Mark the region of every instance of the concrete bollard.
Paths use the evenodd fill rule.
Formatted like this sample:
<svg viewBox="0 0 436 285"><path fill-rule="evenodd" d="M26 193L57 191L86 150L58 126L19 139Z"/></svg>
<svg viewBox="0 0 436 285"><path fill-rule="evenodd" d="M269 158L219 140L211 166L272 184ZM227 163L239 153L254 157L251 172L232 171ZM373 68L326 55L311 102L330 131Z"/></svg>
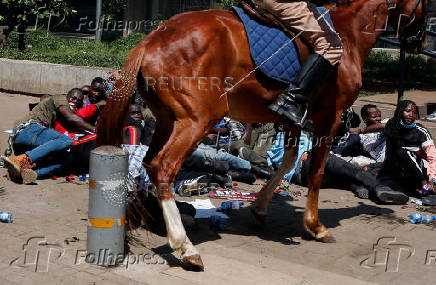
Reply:
<svg viewBox="0 0 436 285"><path fill-rule="evenodd" d="M128 172L128 154L120 148L112 146L102 146L91 151L90 160L89 195L88 222L87 247L86 262L94 264L107 266L121 264L124 259L125 217L127 194L127 189L126 180Z"/></svg>

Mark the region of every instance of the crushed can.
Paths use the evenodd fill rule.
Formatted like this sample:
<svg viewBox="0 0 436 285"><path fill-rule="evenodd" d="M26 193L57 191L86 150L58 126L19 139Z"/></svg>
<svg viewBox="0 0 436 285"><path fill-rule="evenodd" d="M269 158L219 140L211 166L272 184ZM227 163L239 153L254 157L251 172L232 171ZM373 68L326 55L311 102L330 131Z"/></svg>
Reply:
<svg viewBox="0 0 436 285"><path fill-rule="evenodd" d="M13 221L13 217L11 213L7 212L0 212L0 222L7 223L12 223Z"/></svg>

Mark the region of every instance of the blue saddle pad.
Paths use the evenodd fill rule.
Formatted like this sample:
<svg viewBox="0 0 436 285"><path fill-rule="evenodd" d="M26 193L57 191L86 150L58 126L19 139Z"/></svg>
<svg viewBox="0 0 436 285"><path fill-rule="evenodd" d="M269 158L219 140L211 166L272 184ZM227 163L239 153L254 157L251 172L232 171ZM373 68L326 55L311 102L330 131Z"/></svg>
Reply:
<svg viewBox="0 0 436 285"><path fill-rule="evenodd" d="M249 42L251 55L256 67L260 66L259 68L265 75L281 82L289 83L293 80L297 73L301 68L301 64L299 58L298 50L294 42L286 45L286 43L290 41L290 38L280 29L270 27L260 24L249 16L242 8L237 7L233 7L244 25ZM326 9L320 6L318 9L320 13L325 13ZM330 17L327 13L325 17L333 27ZM272 57L263 64L262 63L270 57ZM277 54L273 54L277 51Z"/></svg>

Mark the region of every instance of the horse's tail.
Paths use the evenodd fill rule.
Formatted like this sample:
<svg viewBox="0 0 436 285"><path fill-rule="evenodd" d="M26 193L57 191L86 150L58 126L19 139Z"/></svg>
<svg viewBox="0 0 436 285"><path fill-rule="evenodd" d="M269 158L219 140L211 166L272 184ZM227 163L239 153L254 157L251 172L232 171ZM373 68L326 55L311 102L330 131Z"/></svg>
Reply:
<svg viewBox="0 0 436 285"><path fill-rule="evenodd" d="M119 79L117 80L109 98L97 122L97 145L110 145L119 146L122 142L122 133L123 123L127 114L129 105L136 86L138 74L145 51L145 47L140 44L133 49L132 49L125 63Z"/></svg>

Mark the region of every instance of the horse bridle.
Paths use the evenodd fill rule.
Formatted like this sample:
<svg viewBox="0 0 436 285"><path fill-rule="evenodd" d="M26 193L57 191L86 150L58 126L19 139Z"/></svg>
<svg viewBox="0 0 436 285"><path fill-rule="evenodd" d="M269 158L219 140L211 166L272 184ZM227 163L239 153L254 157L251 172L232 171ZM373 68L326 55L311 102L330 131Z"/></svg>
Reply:
<svg viewBox="0 0 436 285"><path fill-rule="evenodd" d="M399 27L400 31L404 31L404 28L408 27L414 20L415 18L414 16L420 4L422 4L423 14L424 19L423 23L415 35L407 37L405 37L405 33L404 32L400 33L400 41L404 42L419 41L423 41L425 37L427 20L426 17L426 0L416 0L414 8L411 11L406 17L411 19L407 24L400 26ZM390 0L385 0L389 9L392 9L396 7L396 5L402 0L400 0L396 3L394 3Z"/></svg>

